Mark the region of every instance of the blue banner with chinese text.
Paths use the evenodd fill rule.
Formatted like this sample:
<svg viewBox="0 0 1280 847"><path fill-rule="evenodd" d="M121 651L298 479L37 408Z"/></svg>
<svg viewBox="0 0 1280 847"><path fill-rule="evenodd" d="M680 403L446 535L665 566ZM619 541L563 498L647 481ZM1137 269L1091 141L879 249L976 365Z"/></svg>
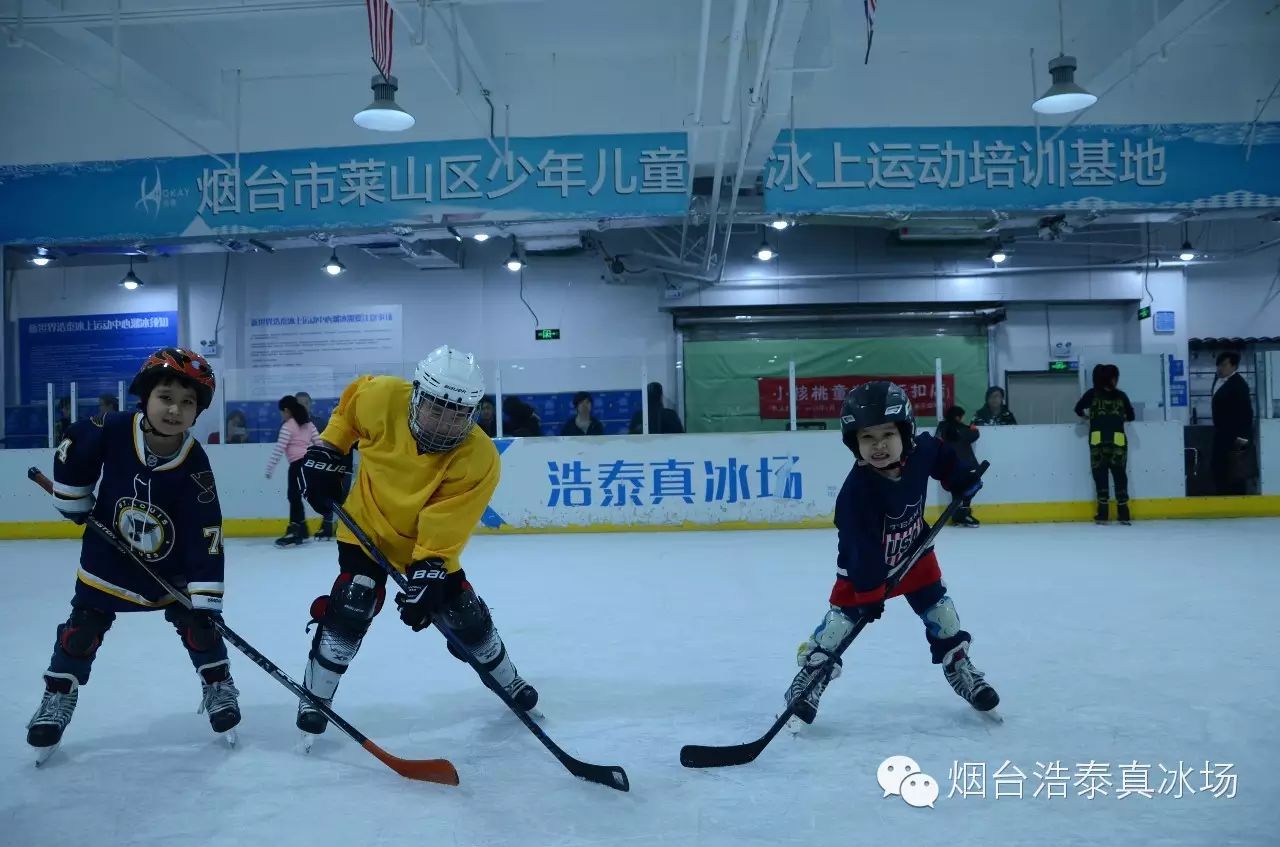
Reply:
<svg viewBox="0 0 1280 847"><path fill-rule="evenodd" d="M453 222L495 219L595 218L684 214L688 176L687 136L681 133L511 138L509 152L500 154L484 139L272 151L241 154L238 170L231 155L223 162L212 156L0 167L0 243L76 242L208 236L293 231L371 228L439 222L446 213Z"/></svg>
<svg viewBox="0 0 1280 847"><path fill-rule="evenodd" d="M128 384L149 355L157 349L178 344L178 312L145 312L20 319L19 324L19 348L21 403L37 403L45 400L47 383L53 383L58 396L68 396L70 382L76 382L79 398L86 399L102 394L116 395L119 380Z"/></svg>
<svg viewBox="0 0 1280 847"><path fill-rule="evenodd" d="M771 213L1000 210L1005 209L1104 210L1122 208L1265 208L1280 205L1280 123L1249 124L1103 125L1068 126L1054 139L1055 129L1043 128L1039 146L1033 127L947 127L806 129L780 135L765 169L765 209Z"/></svg>

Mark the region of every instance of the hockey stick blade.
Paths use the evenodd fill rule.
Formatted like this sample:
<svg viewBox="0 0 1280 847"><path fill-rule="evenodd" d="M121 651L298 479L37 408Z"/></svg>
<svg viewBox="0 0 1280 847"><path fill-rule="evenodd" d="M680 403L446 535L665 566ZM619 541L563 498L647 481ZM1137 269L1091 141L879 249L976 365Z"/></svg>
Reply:
<svg viewBox="0 0 1280 847"><path fill-rule="evenodd" d="M728 746L686 745L679 751L682 766L693 768L736 766L753 762L795 714L795 708L821 680L828 676L835 664L869 622L863 617L855 624L853 629L839 644L831 657L787 705L764 735L752 742ZM945 509L927 533L917 542L909 562L892 582L895 586L932 545L937 535L955 514L962 501L957 496ZM984 461L978 465L979 479L989 467L989 462Z"/></svg>
<svg viewBox="0 0 1280 847"><path fill-rule="evenodd" d="M399 775L414 780L454 786L459 785L459 775L451 762L443 759L413 760L401 759L386 752L344 719L327 704L292 679L277 665L261 653L217 616L213 624L224 639L295 695L310 702L333 724ZM145 562L107 527L95 518L89 517L86 524L125 557L130 558L176 601L188 609L192 609L190 597L176 588ZM52 495L54 485L38 467L30 467L27 473L28 478Z"/></svg>
<svg viewBox="0 0 1280 847"><path fill-rule="evenodd" d="M553 741L539 725L517 704L450 629L433 621L433 626L438 629L458 655L474 669L486 686L496 695L565 768L569 773L581 779L625 792L629 790L629 780L623 767L598 765L583 762L569 755ZM393 566L381 551L341 505L334 503L332 512L344 523L367 553L403 591L407 585L406 577Z"/></svg>

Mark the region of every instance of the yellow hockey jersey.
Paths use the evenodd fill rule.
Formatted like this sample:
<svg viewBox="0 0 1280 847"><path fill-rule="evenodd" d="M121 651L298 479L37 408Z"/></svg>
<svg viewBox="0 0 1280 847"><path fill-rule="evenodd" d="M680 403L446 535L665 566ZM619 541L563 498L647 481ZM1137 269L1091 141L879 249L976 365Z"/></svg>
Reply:
<svg viewBox="0 0 1280 847"><path fill-rule="evenodd" d="M358 442L360 461L344 508L402 573L410 563L429 557L442 558L449 573L461 569L460 555L479 522L500 479L500 459L495 445L479 427L473 427L461 445L447 453L419 453L408 423L412 386L405 379L389 376L361 376L348 386L320 438L346 453ZM343 523L338 522L338 541L358 543Z"/></svg>

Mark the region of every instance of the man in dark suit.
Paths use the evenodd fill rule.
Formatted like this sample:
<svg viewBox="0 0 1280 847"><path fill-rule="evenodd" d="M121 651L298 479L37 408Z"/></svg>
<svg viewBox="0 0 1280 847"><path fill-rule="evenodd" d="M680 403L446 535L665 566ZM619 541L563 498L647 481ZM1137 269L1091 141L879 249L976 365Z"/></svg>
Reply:
<svg viewBox="0 0 1280 847"><path fill-rule="evenodd" d="M1243 376L1237 373L1241 356L1236 352L1224 352L1217 357L1217 374L1220 381L1215 390L1212 400L1212 415L1214 427L1212 460L1216 493L1220 495L1245 495L1246 478L1241 470L1248 453L1252 451L1253 427L1253 408L1248 386Z"/></svg>

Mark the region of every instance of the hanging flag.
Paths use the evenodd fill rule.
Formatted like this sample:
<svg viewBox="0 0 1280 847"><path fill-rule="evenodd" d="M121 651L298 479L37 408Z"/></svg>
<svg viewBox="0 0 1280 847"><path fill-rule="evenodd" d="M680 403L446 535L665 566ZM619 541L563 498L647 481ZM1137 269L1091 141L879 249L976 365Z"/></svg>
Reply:
<svg viewBox="0 0 1280 847"><path fill-rule="evenodd" d="M869 59L874 33L874 17L876 9L876 0L863 0L866 23L867 39L866 53L864 59L864 65L869 63Z"/></svg>
<svg viewBox="0 0 1280 847"><path fill-rule="evenodd" d="M366 0L373 63L384 77L390 78L392 65L393 45L394 13L388 0Z"/></svg>

